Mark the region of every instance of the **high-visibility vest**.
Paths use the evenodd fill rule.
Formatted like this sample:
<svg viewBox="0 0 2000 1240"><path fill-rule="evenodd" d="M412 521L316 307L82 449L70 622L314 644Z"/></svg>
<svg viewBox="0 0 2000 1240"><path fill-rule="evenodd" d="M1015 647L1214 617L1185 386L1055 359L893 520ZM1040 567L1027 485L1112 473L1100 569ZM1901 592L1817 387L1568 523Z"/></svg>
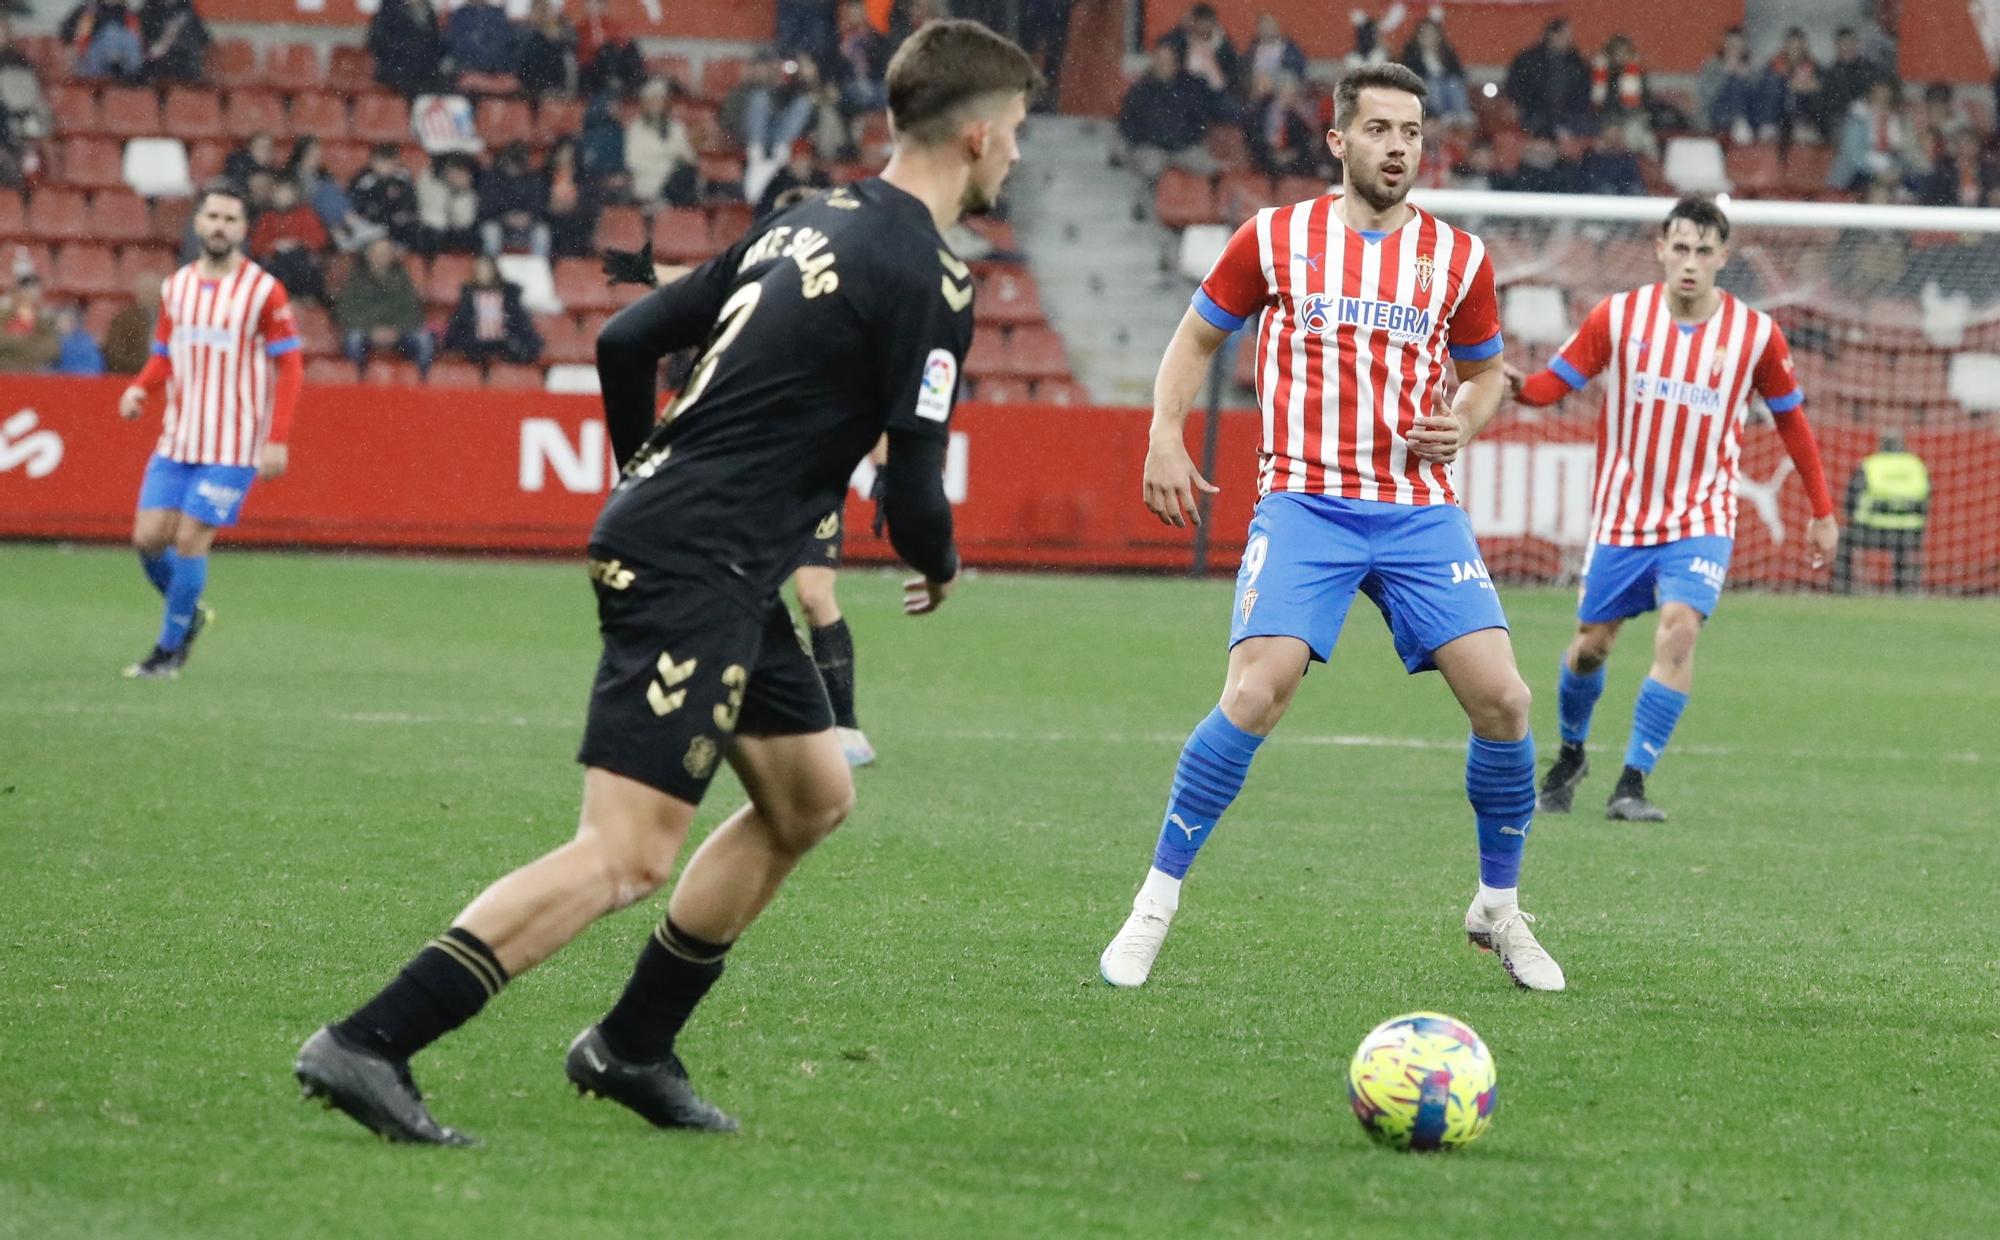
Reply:
<svg viewBox="0 0 2000 1240"><path fill-rule="evenodd" d="M1914 531L1923 529L1926 522L1925 506L1930 492L1928 472L1921 458L1909 452L1877 452L1861 462L1865 487L1852 519L1854 525L1885 531Z"/></svg>

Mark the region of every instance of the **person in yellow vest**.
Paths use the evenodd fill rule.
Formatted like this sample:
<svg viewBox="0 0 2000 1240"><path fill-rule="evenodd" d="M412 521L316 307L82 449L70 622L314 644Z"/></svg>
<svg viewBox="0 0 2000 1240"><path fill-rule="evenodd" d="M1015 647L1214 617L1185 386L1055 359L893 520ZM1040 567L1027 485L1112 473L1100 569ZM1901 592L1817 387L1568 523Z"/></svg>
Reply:
<svg viewBox="0 0 2000 1240"><path fill-rule="evenodd" d="M1854 548L1885 550L1893 554L1893 590L1900 594L1919 588L1922 566L1921 553L1931 491L1928 470L1920 457L1906 450L1900 433L1884 432L1878 451L1862 459L1851 476L1845 497L1850 531L1837 550L1832 580L1835 591L1848 594L1853 589L1852 560Z"/></svg>

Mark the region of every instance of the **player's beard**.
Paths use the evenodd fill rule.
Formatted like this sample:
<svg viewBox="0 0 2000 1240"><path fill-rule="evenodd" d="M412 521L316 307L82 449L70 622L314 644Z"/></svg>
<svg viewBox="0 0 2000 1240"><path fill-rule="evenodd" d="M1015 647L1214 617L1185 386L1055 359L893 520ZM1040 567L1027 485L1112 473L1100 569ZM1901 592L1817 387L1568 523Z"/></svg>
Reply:
<svg viewBox="0 0 2000 1240"><path fill-rule="evenodd" d="M1349 181L1352 191L1377 212L1385 212L1400 204L1407 198L1412 183L1406 167L1403 183L1397 188L1392 190L1384 187L1380 180L1371 175L1362 175L1358 170L1349 168Z"/></svg>
<svg viewBox="0 0 2000 1240"><path fill-rule="evenodd" d="M213 234L203 240L204 255L218 261L229 258L236 248L236 244L224 235Z"/></svg>

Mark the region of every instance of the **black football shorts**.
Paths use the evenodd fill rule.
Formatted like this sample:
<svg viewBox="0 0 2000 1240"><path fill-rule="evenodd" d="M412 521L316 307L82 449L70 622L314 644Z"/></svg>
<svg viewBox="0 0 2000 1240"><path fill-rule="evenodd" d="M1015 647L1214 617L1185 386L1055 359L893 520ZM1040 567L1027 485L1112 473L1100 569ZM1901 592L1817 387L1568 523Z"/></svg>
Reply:
<svg viewBox="0 0 2000 1240"><path fill-rule="evenodd" d="M844 515L839 508L822 518L801 554L796 567L836 569L841 559L844 535Z"/></svg>

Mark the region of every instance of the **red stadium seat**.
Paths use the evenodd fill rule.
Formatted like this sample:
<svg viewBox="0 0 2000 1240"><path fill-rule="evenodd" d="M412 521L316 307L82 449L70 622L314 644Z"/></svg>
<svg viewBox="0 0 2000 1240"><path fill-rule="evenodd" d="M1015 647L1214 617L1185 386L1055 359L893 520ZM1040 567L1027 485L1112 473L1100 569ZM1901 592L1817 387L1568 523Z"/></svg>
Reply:
<svg viewBox="0 0 2000 1240"><path fill-rule="evenodd" d="M1017 251L1019 247L1010 223L990 216L968 216L963 221L966 226L982 237L997 250L1008 251Z"/></svg>
<svg viewBox="0 0 2000 1240"><path fill-rule="evenodd" d="M1795 194L1802 194L1823 191L1837 153L1832 146L1795 146L1791 150L1783 171L1783 188Z"/></svg>
<svg viewBox="0 0 2000 1240"><path fill-rule="evenodd" d="M103 341L112 318L131 302L130 298L104 296L91 299L86 308L83 320L83 327L95 340Z"/></svg>
<svg viewBox="0 0 2000 1240"><path fill-rule="evenodd" d="M596 232L596 244L599 249L637 249L644 245L648 236L644 218L635 207L611 207L602 211Z"/></svg>
<svg viewBox="0 0 2000 1240"><path fill-rule="evenodd" d="M381 92L373 92L356 97L350 130L355 139L371 143L382 142L404 143L410 140L412 132L408 104L401 96Z"/></svg>
<svg viewBox="0 0 2000 1240"><path fill-rule="evenodd" d="M121 289L134 290L142 279L155 286L180 266L176 250L171 247L155 245L132 245L121 248L118 260L118 270Z"/></svg>
<svg viewBox="0 0 2000 1240"><path fill-rule="evenodd" d="M232 147L226 140L204 140L189 144L189 159L191 179L197 187L221 175Z"/></svg>
<svg viewBox="0 0 2000 1240"><path fill-rule="evenodd" d="M666 209L654 216L652 236L655 254L661 261L671 263L695 263L706 259L713 252L707 216L699 209Z"/></svg>
<svg viewBox="0 0 2000 1240"><path fill-rule="evenodd" d="M343 359L321 358L309 358L305 370L305 378L308 385L314 387L332 385L353 384L358 381L356 370L353 364Z"/></svg>
<svg viewBox="0 0 2000 1240"><path fill-rule="evenodd" d="M197 140L222 138L227 135L221 94L214 90L197 87L176 86L168 91L162 119L165 133L189 143Z"/></svg>
<svg viewBox="0 0 2000 1240"><path fill-rule="evenodd" d="M996 405L1024 404L1028 398L1028 384L1024 381L1005 376L966 381L972 388L971 393L960 398Z"/></svg>
<svg viewBox="0 0 2000 1240"><path fill-rule="evenodd" d="M125 291L121 286L113 253L109 247L83 244L65 246L57 252L49 280L52 291L67 296L82 296L115 295Z"/></svg>
<svg viewBox="0 0 2000 1240"><path fill-rule="evenodd" d="M1155 198L1155 209L1160 223L1167 228L1178 230L1192 225L1212 222L1219 217L1213 188L1205 177L1177 169L1168 169L1158 181Z"/></svg>
<svg viewBox="0 0 2000 1240"><path fill-rule="evenodd" d="M480 101L475 110L475 130L488 149L495 149L517 142L529 142L534 140L536 129L533 113L527 101L522 99L487 98Z"/></svg>
<svg viewBox="0 0 2000 1240"><path fill-rule="evenodd" d="M555 364L592 364L595 359L595 338L584 334L571 314L538 316L536 324L544 339L543 360Z"/></svg>
<svg viewBox="0 0 2000 1240"><path fill-rule="evenodd" d="M225 88L259 84L263 77L256 47L246 39L229 39L212 44L207 55L207 81Z"/></svg>
<svg viewBox="0 0 2000 1240"><path fill-rule="evenodd" d="M432 387L466 388L477 388L483 385L483 375L477 366L465 361L448 360L435 363L431 369L428 382Z"/></svg>
<svg viewBox="0 0 2000 1240"><path fill-rule="evenodd" d="M350 94L374 88L372 55L363 47L336 45L330 49L326 85L334 91Z"/></svg>
<svg viewBox="0 0 2000 1240"><path fill-rule="evenodd" d="M486 386L490 388L513 390L543 390L545 385L543 369L537 366L498 364L489 368L486 375Z"/></svg>
<svg viewBox="0 0 2000 1240"><path fill-rule="evenodd" d="M46 91L53 118L55 131L59 134L85 134L102 132L96 91L87 84L55 84Z"/></svg>
<svg viewBox="0 0 2000 1240"><path fill-rule="evenodd" d="M1060 334L1049 328L1029 326L1013 329L1008 345L1009 372L1033 378L1067 380L1072 375Z"/></svg>
<svg viewBox="0 0 2000 1240"><path fill-rule="evenodd" d="M231 138L243 140L258 132L268 133L278 140L289 136L290 129L281 98L273 91L239 89L231 93L225 109L224 127Z"/></svg>
<svg viewBox="0 0 2000 1240"><path fill-rule="evenodd" d="M748 66L740 59L711 56L704 60L701 72L699 89L696 93L701 97L718 103L724 100L729 93L741 80Z"/></svg>
<svg viewBox="0 0 2000 1240"><path fill-rule="evenodd" d="M1754 196L1767 196L1779 188L1782 177L1776 148L1765 143L1729 147L1725 157L1725 168L1728 179L1738 193Z"/></svg>
<svg viewBox="0 0 2000 1240"><path fill-rule="evenodd" d="M475 263L471 256L458 254L441 254L432 258L425 286L427 303L434 306L455 306L459 299L463 286L471 277Z"/></svg>
<svg viewBox="0 0 2000 1240"><path fill-rule="evenodd" d="M62 188L44 188L37 191L29 204L27 222L30 235L46 240L86 240L90 236L87 215L87 201L82 191Z"/></svg>
<svg viewBox="0 0 2000 1240"><path fill-rule="evenodd" d="M555 138L575 135L580 132L584 110L583 100L546 98L541 101L536 112L536 144L541 145Z"/></svg>
<svg viewBox="0 0 2000 1240"><path fill-rule="evenodd" d="M291 43L272 47L267 55L265 77L268 82L281 85L288 90L317 89L325 82L325 75L317 47L309 43Z"/></svg>
<svg viewBox="0 0 2000 1240"><path fill-rule="evenodd" d="M158 96L150 88L114 87L104 91L100 104L100 121L101 131L120 138L159 136L163 133Z"/></svg>
<svg viewBox="0 0 2000 1240"><path fill-rule="evenodd" d="M1090 401L1088 391L1080 384L1072 380L1042 379L1034 384L1034 399L1040 402L1069 407L1089 405Z"/></svg>
<svg viewBox="0 0 2000 1240"><path fill-rule="evenodd" d="M122 144L116 139L77 137L64 141L61 164L63 183L79 188L94 189L122 188L124 184L122 166Z"/></svg>
<svg viewBox="0 0 2000 1240"><path fill-rule="evenodd" d="M510 73L468 72L460 72L456 85L459 92L475 99L490 96L514 97L522 93L518 77Z"/></svg>
<svg viewBox="0 0 2000 1240"><path fill-rule="evenodd" d="M323 357L342 357L343 349L339 336L327 311L320 307L295 302L294 309L299 334L304 351L309 359Z"/></svg>
<svg viewBox="0 0 2000 1240"><path fill-rule="evenodd" d="M1234 172L1221 177L1217 190L1218 211L1222 222L1233 224L1249 218L1258 210L1276 201L1272 179L1257 172Z"/></svg>
<svg viewBox="0 0 2000 1240"><path fill-rule="evenodd" d="M613 310L621 303L605 281L599 261L589 259L561 259L554 266L554 281L556 296L571 314Z"/></svg>
<svg viewBox="0 0 2000 1240"><path fill-rule="evenodd" d="M1011 367L1004 342L997 333L976 333L972 346L965 359L965 370L967 374L980 380L982 391L987 378L1011 373Z"/></svg>
<svg viewBox="0 0 2000 1240"><path fill-rule="evenodd" d="M188 198L159 199L151 205L151 240L177 248L182 240L192 213L192 200Z"/></svg>
<svg viewBox="0 0 2000 1240"><path fill-rule="evenodd" d="M302 135L310 134L318 138L323 145L346 141L349 136L348 108L345 98L333 92L311 91L295 94L292 98L289 114L291 132Z"/></svg>
<svg viewBox="0 0 2000 1240"><path fill-rule="evenodd" d="M0 189L0 240L14 240L28 235L25 200L18 191Z"/></svg>
<svg viewBox="0 0 2000 1240"><path fill-rule="evenodd" d="M739 156L731 154L709 154L699 156L699 172L702 179L712 184L731 185L741 185L745 171L744 160Z"/></svg>
<svg viewBox="0 0 2000 1240"><path fill-rule="evenodd" d="M1033 277L1023 268L1007 265L995 270L981 282L975 304L975 314L978 322L1000 326L1044 323L1045 316Z"/></svg>
<svg viewBox="0 0 2000 1240"><path fill-rule="evenodd" d="M348 141L326 144L322 149L323 164L325 172L343 185L349 184L369 162L369 148L365 144Z"/></svg>
<svg viewBox="0 0 2000 1240"><path fill-rule="evenodd" d="M731 246L748 231L754 219L754 213L749 203L718 203L708 208L711 253L717 253Z"/></svg>
<svg viewBox="0 0 2000 1240"><path fill-rule="evenodd" d="M1236 173L1248 168L1251 162L1247 141L1242 130L1234 125L1218 125L1211 129L1206 144L1207 150L1215 160L1219 170L1226 174Z"/></svg>
<svg viewBox="0 0 2000 1240"><path fill-rule="evenodd" d="M90 226L93 237L100 241L125 244L143 243L151 238L151 219L144 200L132 193L107 190L94 195L90 211Z"/></svg>
<svg viewBox="0 0 2000 1240"><path fill-rule="evenodd" d="M1329 185L1324 179L1310 176L1280 178L1274 187L1277 203L1286 204L1313 200L1328 193Z"/></svg>

